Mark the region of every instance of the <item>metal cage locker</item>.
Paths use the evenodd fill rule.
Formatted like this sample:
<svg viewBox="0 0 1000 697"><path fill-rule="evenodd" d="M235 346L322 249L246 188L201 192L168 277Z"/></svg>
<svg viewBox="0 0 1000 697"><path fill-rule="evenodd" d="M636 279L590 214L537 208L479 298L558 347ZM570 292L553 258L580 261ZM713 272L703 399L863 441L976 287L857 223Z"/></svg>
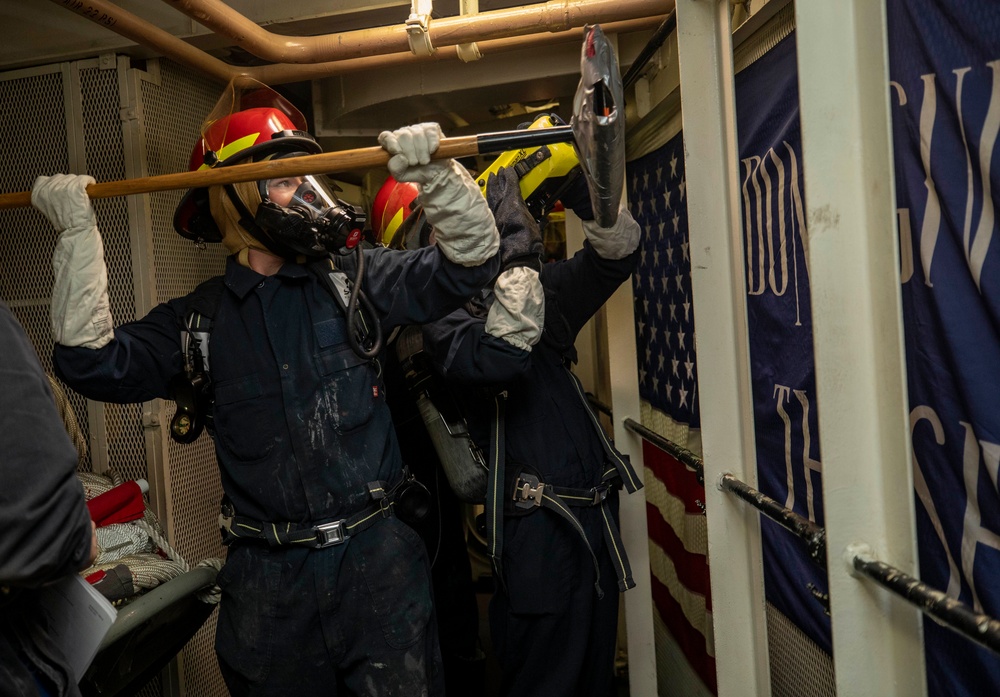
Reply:
<svg viewBox="0 0 1000 697"><path fill-rule="evenodd" d="M28 190L37 175L61 172L88 173L100 182L185 170L202 121L217 100L222 86L166 61L135 62L110 53L97 58L0 73L0 103L3 107L7 156L0 164L0 187L7 191ZM114 468L127 478L145 478L151 483L150 502L175 548L192 565L205 557L224 557L216 524L221 487L212 444L206 435L187 447L172 442L165 430L174 408L162 400L132 405L100 404L67 390L90 449L80 469L99 472ZM201 251L172 231L172 216L183 192L173 191L94 201L105 249L112 314L117 325L142 316L157 304L188 292L201 281L222 271L225 253L219 245ZM0 211L0 294L26 329L46 370L52 371L49 308L52 283L51 256L57 235L42 215L31 207ZM167 670L140 692L145 696L196 694L208 696L227 694L213 651L215 620L214 613Z"/></svg>

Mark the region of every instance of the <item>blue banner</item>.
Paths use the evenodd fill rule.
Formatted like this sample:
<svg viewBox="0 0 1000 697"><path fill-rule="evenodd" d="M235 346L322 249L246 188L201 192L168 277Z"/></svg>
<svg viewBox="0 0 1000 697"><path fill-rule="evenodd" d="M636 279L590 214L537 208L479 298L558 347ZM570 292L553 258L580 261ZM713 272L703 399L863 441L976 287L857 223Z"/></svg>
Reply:
<svg viewBox="0 0 1000 697"><path fill-rule="evenodd" d="M1000 618L1000 498L997 479L1000 462L1000 251L996 214L1000 177L998 134L1000 127L1000 7L995 0L887 0L889 52L902 289L921 579L981 612ZM927 619L924 623L929 694L933 697L971 697L1000 694L1000 657Z"/></svg>
<svg viewBox="0 0 1000 697"><path fill-rule="evenodd" d="M823 526L823 503L813 347L798 98L795 38L793 33L736 76L736 103L739 144L747 302L758 482L759 489L780 503ZM766 598L827 652L831 651L830 623L825 602L829 590L825 571L809 558L804 542L762 516L762 533Z"/></svg>

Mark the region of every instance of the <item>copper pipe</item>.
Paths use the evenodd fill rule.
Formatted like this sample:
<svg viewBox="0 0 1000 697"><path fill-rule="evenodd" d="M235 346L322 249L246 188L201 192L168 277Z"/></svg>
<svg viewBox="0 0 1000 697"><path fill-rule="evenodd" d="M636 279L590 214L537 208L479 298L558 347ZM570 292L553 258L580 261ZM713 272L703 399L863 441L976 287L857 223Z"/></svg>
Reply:
<svg viewBox="0 0 1000 697"><path fill-rule="evenodd" d="M456 48L451 46L425 58L417 57L408 52L385 55L372 55L361 58L304 65L284 63L264 66L240 67L229 65L120 7L104 0L89 0L85 3L76 3L69 0L50 0L141 45L150 48L179 63L224 82L244 76L265 84L274 85L315 79L395 65L411 64L415 62L456 58ZM561 32L490 40L479 43L482 53L506 51L571 40L579 40L579 33L570 29ZM644 18L608 24L603 27L607 33L636 31L656 26L662 20L662 16L652 16Z"/></svg>
<svg viewBox="0 0 1000 697"><path fill-rule="evenodd" d="M301 65L293 64L279 64L255 67L244 72L260 82L271 85L314 79L393 66L409 65L414 63L458 59L457 46L448 46L427 57L418 57L409 52L398 53L322 63ZM477 42L480 52L484 55L569 42L580 42L583 34L577 29L569 29L560 32L514 37ZM601 25L607 34L632 32L655 28L663 21L662 15L630 20Z"/></svg>
<svg viewBox="0 0 1000 697"><path fill-rule="evenodd" d="M243 72L208 54L124 9L104 0L87 0L87 2L74 2L70 0L51 0L51 1L127 38L142 46L154 49L161 54L169 57L186 66L226 82L231 78Z"/></svg>
<svg viewBox="0 0 1000 697"><path fill-rule="evenodd" d="M167 4L221 36L226 37L253 55L268 61L297 64L312 63L410 51L405 24L400 24L318 36L290 37L269 32L219 0L164 0ZM595 23L604 23L664 14L670 11L673 1L664 0L549 0L549 2L480 13L432 19L428 28L429 39L436 48L486 40L546 32L557 32Z"/></svg>

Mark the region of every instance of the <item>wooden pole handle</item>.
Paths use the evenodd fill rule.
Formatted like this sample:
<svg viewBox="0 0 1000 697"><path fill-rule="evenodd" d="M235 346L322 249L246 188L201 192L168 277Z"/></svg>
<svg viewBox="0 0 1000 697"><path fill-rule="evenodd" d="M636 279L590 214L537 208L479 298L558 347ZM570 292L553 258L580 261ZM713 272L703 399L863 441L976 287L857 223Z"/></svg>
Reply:
<svg viewBox="0 0 1000 697"><path fill-rule="evenodd" d="M187 189L240 182L265 180L280 177L331 173L386 166L390 155L380 147L369 147L216 168L91 184L85 189L89 197L95 199L170 190ZM574 138L571 126L558 126L544 129L497 132L477 135L443 138L432 156L434 160L465 157L561 142L571 142ZM31 191L0 194L0 210L31 206Z"/></svg>
<svg viewBox="0 0 1000 697"><path fill-rule="evenodd" d="M88 186L86 192L91 199L97 199L161 191L196 188L240 182L265 180L279 177L338 172L386 166L389 156L380 146L348 150L249 163L214 169L206 169L131 179L97 183ZM479 155L476 135L442 139L438 149L433 155L433 159L441 159ZM31 206L31 191L0 194L0 210Z"/></svg>

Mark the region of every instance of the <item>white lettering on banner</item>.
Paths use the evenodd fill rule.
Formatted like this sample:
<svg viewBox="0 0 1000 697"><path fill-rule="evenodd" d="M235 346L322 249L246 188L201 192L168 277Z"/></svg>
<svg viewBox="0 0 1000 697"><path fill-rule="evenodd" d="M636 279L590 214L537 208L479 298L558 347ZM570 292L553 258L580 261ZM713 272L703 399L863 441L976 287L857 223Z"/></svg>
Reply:
<svg viewBox="0 0 1000 697"><path fill-rule="evenodd" d="M910 219L910 210L907 208L898 208L897 211L899 232L900 236L900 271L901 283L907 283L912 277L914 268L913 264L912 233Z"/></svg>
<svg viewBox="0 0 1000 697"><path fill-rule="evenodd" d="M757 225L757 235L758 239L756 247L752 242L752 234L754 227L752 223L750 198L746 183L751 180L754 190L754 200L756 208L755 220L760 221L762 217L762 198L758 181L753 175L761 161L760 157L752 156L741 161L746 167L746 177L742 184L744 219L745 241L747 268L747 279L750 295L761 295L764 291L764 282L763 225ZM756 275L759 285L755 288L754 279L755 275L752 266L753 251L755 248L761 251L758 257L758 270Z"/></svg>
<svg viewBox="0 0 1000 697"><path fill-rule="evenodd" d="M981 276L996 224L991 178L992 158L1000 131L1000 59L985 63L992 73L989 102L980 135L977 157L979 171L974 173L972 153L973 146L968 141L965 124L963 95L967 74L973 70L971 66L954 69L956 115L966 162L966 197L963 221L963 245L967 264L977 288L981 288ZM920 256L926 286L933 287L931 269L942 220L941 202L933 179L931 155L935 124L937 120L937 90L936 73L921 75L923 94L919 115L920 154L925 177L924 182L927 192L920 232ZM906 265L908 256L912 259L912 237L903 237L903 232L910 233L910 227L904 229L900 220L902 263ZM981 210L973 236L976 195L975 178L978 173L980 188ZM907 104L906 92L898 82L891 82L900 107ZM905 283L913 276L902 273L901 281Z"/></svg>
<svg viewBox="0 0 1000 697"><path fill-rule="evenodd" d="M1000 445L988 441L978 440L971 425L965 422L959 422L965 432L963 452L963 479L965 487L966 502L962 525L961 559L962 567L960 573L945 537L942 522L917 456L917 448L913 448L912 460L915 490L919 499L924 506L947 559L950 574L946 595L957 600L960 596L962 579L968 584L972 594L974 611L983 612L975 580L974 569L976 552L979 543L1000 551L1000 535L982 526L978 492L980 472L986 470L994 491L998 490L998 471L1000 467ZM933 429L936 444L943 446L946 440L942 424L934 409L926 405L913 408L910 414L911 439L917 424L925 419ZM981 458L984 466L980 467Z"/></svg>
<svg viewBox="0 0 1000 697"><path fill-rule="evenodd" d="M924 98L921 106L919 124L921 160L925 175L924 184L927 191L927 197L921 230L920 250L926 285L933 287L931 280L931 265L940 227L941 208L939 199L932 176L930 157L936 111L936 97L935 74L921 75L924 86Z"/></svg>
<svg viewBox="0 0 1000 697"><path fill-rule="evenodd" d="M949 569L949 582L945 592L950 597L955 599L959 597L961 589L961 580L958 569L947 543L940 518L917 456L917 447L911 447L911 460L915 490L919 499L924 506L943 549L946 557ZM922 420L927 420L932 427L935 439L938 445L943 445L945 441L944 429L935 411L930 406L918 406L911 410L910 417L911 442L916 425Z"/></svg>
<svg viewBox="0 0 1000 697"><path fill-rule="evenodd" d="M907 283L912 277L914 268L913 263L913 248L912 231L909 208L898 208L897 211L900 240L900 268L901 284ZM905 106L908 102L906 94L901 84L895 81L890 81L890 85L895 91L900 106Z"/></svg>
<svg viewBox="0 0 1000 697"><path fill-rule="evenodd" d="M785 507L794 510L795 496L792 455L792 420L784 406L784 402L790 402L789 394L794 394L801 407L801 420L799 426L803 441L802 458L802 466L806 487L806 502L809 521L816 522L814 503L812 472L821 473L821 462L811 457L811 435L809 424L810 401L805 391L793 389L787 386L775 384L773 394L776 398L776 406L778 414L784 424L784 435L787 493Z"/></svg>
<svg viewBox="0 0 1000 697"><path fill-rule="evenodd" d="M986 64L992 70L992 87L988 109L983 125L979 146L980 179L982 187L983 207L976 233L975 239L970 242L967 231L964 238L968 264L978 288L980 288L980 278L988 247L993 235L995 216L991 186L991 169L992 155L1000 126L1000 59ZM966 231L970 226L972 208L971 161L969 167L969 192L966 210ZM963 123L961 115L961 92L960 87L958 91L959 122ZM963 124L962 133L964 144L965 136ZM964 74L964 70L959 76L959 82ZM965 148L968 155L969 149L966 144Z"/></svg>
<svg viewBox="0 0 1000 697"><path fill-rule="evenodd" d="M798 157L789 143L783 142L788 163L771 147L762 157L752 156L740 161L745 167L745 175L742 186L748 287L749 295L762 295L767 288L777 297L783 296L787 290L789 281L788 262L791 256L796 311L795 326L801 326L801 314L797 260L798 241L802 243L808 271L808 241L805 232L804 206L799 180ZM786 208L791 213L786 222ZM765 263L768 271L765 278Z"/></svg>
<svg viewBox="0 0 1000 697"><path fill-rule="evenodd" d="M991 475L992 483L995 491L997 485L995 475L1000 448L997 444L977 440L971 424L960 422L965 431L963 467L967 501L964 519L961 554L963 573L969 584L972 591L975 612L982 612L982 607L973 578L974 563L977 547L979 542L1000 551L1000 535L981 526L981 518L978 493L980 466L980 445L986 458L986 468Z"/></svg>

